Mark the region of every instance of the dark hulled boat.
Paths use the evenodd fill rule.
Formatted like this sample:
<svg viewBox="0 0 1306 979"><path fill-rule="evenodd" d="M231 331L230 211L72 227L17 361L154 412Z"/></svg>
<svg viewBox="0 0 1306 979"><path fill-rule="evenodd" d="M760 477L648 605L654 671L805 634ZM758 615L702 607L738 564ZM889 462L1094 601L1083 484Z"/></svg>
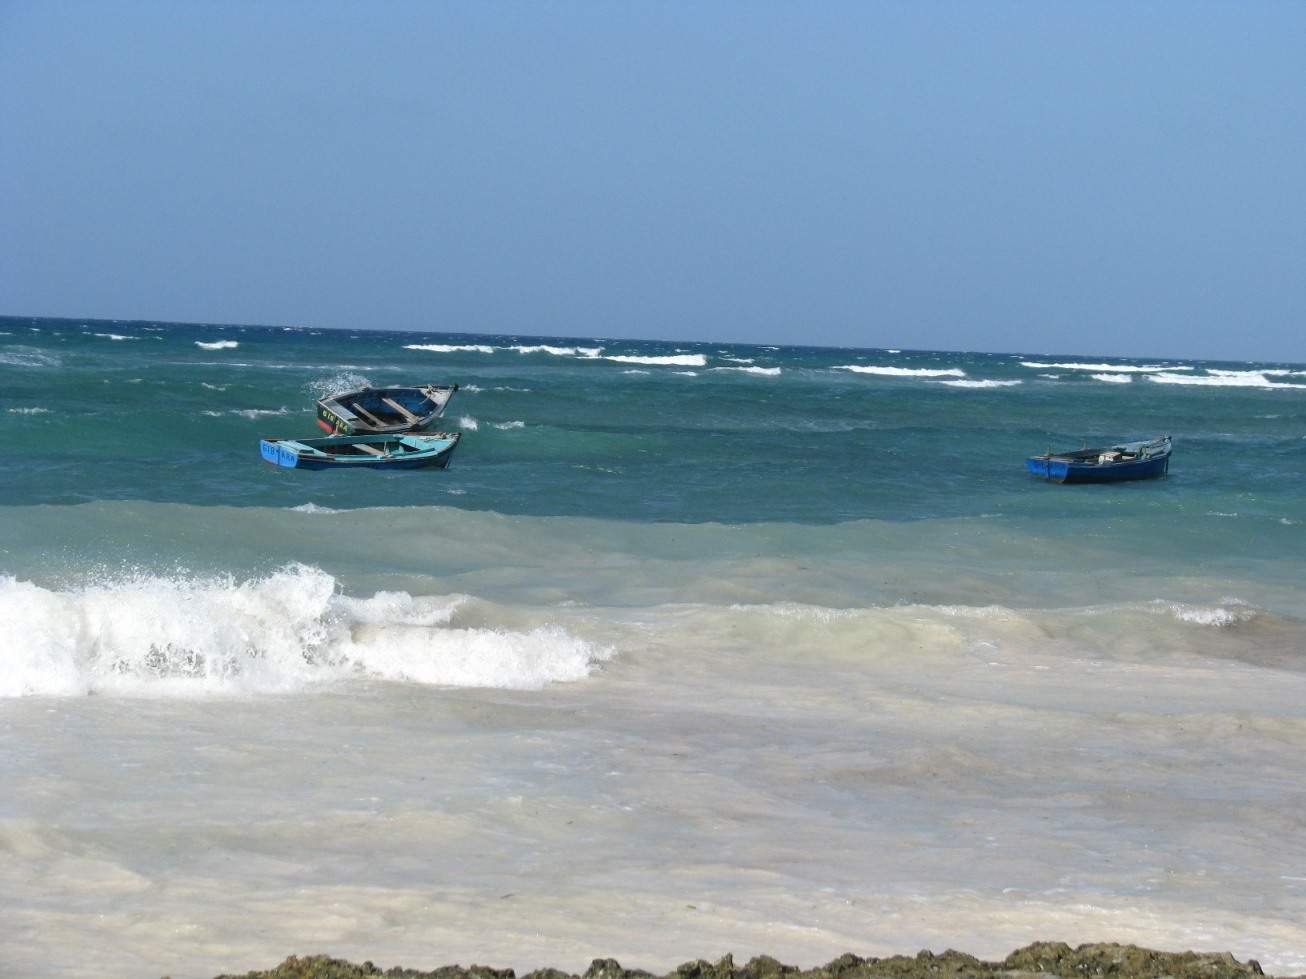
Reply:
<svg viewBox="0 0 1306 979"><path fill-rule="evenodd" d="M1027 469L1033 475L1050 481L1062 483L1100 483L1155 478L1167 474L1172 447L1171 436L1165 435L1146 441L1125 443L1105 448L1087 448L1058 453L1048 453L1027 458Z"/></svg>
<svg viewBox="0 0 1306 979"><path fill-rule="evenodd" d="M318 426L333 435L382 434L423 431L431 427L442 414L459 385L428 385L412 387L363 388L331 395L316 402L316 418Z"/></svg>

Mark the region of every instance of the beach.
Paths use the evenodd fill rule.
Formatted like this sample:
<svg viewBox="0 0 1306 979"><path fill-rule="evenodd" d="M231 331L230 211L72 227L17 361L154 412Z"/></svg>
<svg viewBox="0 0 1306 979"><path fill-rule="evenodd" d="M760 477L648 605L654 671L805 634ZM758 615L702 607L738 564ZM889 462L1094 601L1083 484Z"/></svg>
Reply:
<svg viewBox="0 0 1306 979"><path fill-rule="evenodd" d="M660 974L688 959L765 954L809 968L847 951L870 957L952 947L995 962L1030 941L1111 942L1234 954L1278 975L1306 972L1306 441L1306 368L1294 364L679 343L0 318L0 433L14 460L0 475L0 773L0 974L72 975L201 977L269 968L294 952L427 968L454 962L583 972L596 956ZM442 424L465 437L448 472L321 474L277 471L258 460L259 436L313 434L312 400L345 384L460 383ZM1164 434L1176 440L1168 478L1112 487L1053 486L1029 479L1022 459L1039 451Z"/></svg>

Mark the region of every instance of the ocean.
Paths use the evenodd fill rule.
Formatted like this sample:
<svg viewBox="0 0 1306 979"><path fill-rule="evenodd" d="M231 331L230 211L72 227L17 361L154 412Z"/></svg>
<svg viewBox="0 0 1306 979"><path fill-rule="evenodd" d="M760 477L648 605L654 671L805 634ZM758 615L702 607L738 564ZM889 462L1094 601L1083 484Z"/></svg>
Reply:
<svg viewBox="0 0 1306 979"><path fill-rule="evenodd" d="M686 958L765 953L808 966L845 951L880 955L951 946L995 958L1036 938L1231 951L1280 974L1306 969L1306 367L1295 364L808 347L3 317L0 336L0 976L208 977L315 951L425 969L451 962L580 970L596 955L663 971ZM326 473L279 470L259 461L258 437L314 435L313 398L356 384L459 383L442 427L464 435L448 471ZM1176 444L1168 478L1109 486L1048 486L1024 474L1027 454L1168 433Z"/></svg>

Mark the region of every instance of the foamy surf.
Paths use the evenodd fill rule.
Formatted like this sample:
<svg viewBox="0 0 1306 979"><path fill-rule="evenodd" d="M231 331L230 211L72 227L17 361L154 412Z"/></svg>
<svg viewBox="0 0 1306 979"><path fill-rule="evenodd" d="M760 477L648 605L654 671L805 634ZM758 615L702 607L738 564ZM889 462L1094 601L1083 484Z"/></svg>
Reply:
<svg viewBox="0 0 1306 979"><path fill-rule="evenodd" d="M836 365L832 369L864 374L891 377L921 377L925 378L954 377L960 378L965 376L965 371L959 368L905 368L892 366L872 365Z"/></svg>
<svg viewBox="0 0 1306 979"><path fill-rule="evenodd" d="M1009 380L985 379L955 379L953 380L944 380L937 382L943 385L959 388L986 389L1010 387L1022 384L1019 379Z"/></svg>
<svg viewBox="0 0 1306 979"><path fill-rule="evenodd" d="M494 346L479 344L406 344L402 349L440 353L470 353L493 354L495 350Z"/></svg>
<svg viewBox="0 0 1306 979"><path fill-rule="evenodd" d="M645 365L699 367L706 366L706 356L701 354L679 354L662 356L646 355L607 355L603 359L617 363Z"/></svg>
<svg viewBox="0 0 1306 979"><path fill-rule="evenodd" d="M782 368L778 367L742 366L721 366L711 368L712 371L731 372L738 372L761 376L779 376L782 372Z"/></svg>
<svg viewBox="0 0 1306 979"><path fill-rule="evenodd" d="M260 579L137 576L56 590L8 577L0 579L0 622L9 638L0 666L0 697L41 696L64 697L94 693L145 696L187 696L283 693L359 677L429 685L537 689L550 683L581 680L611 654L550 625L522 630L451 626L464 596L415 597L405 592L378 592L365 599L341 595L334 577L313 567L294 565Z"/></svg>
<svg viewBox="0 0 1306 979"><path fill-rule="evenodd" d="M1282 390L1297 390L1306 391L1306 385L1291 383L1273 382L1261 371L1225 371L1219 373L1211 372L1204 375L1191 375L1164 373L1149 375L1147 380L1162 384L1217 387L1239 387Z"/></svg>
<svg viewBox="0 0 1306 979"><path fill-rule="evenodd" d="M213 351L238 348L240 342L232 340L200 341L196 340L195 345L201 349L209 351Z"/></svg>
<svg viewBox="0 0 1306 979"><path fill-rule="evenodd" d="M1138 365L1124 364L1064 362L1050 363L1021 360L1021 365L1030 369L1043 370L1077 370L1104 373L1150 373L1180 371L1191 371L1193 367L1185 365Z"/></svg>

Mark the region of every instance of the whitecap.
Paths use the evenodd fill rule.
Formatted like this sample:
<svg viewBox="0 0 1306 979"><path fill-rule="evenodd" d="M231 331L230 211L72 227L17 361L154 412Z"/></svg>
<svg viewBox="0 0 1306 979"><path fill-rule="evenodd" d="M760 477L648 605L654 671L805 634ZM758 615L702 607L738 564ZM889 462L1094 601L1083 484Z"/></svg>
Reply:
<svg viewBox="0 0 1306 979"><path fill-rule="evenodd" d="M404 345L404 349L440 353L473 353L492 354L496 351L493 346L477 344L411 344Z"/></svg>
<svg viewBox="0 0 1306 979"><path fill-rule="evenodd" d="M683 371L673 371L672 373L678 376L696 377L700 375L698 372L690 370ZM625 373L649 373L644 371L639 372L627 371Z"/></svg>
<svg viewBox="0 0 1306 979"><path fill-rule="evenodd" d="M721 359L735 363L749 365L754 363L754 358L742 358L730 356L723 356Z"/></svg>
<svg viewBox="0 0 1306 979"><path fill-rule="evenodd" d="M1148 373L1193 370L1193 367L1184 365L1169 366L1161 365L1137 365L1102 363L1083 363L1067 362L1049 363L1021 360L1022 366L1033 369L1048 369L1079 370L1097 372L1130 373Z"/></svg>
<svg viewBox="0 0 1306 979"><path fill-rule="evenodd" d="M32 415L49 414L50 410L46 408L37 406L31 407L20 407L7 409L7 413L23 415Z"/></svg>
<svg viewBox="0 0 1306 979"><path fill-rule="evenodd" d="M1186 375L1165 373L1148 375L1148 380L1158 383L1197 386L1228 387L1242 387L1266 389L1306 391L1306 385L1272 382L1260 372L1251 371L1214 375Z"/></svg>
<svg viewBox="0 0 1306 979"><path fill-rule="evenodd" d="M195 345L202 349L212 351L227 349L234 349L239 346L239 342L232 340L218 340L209 342L203 341L195 341Z"/></svg>
<svg viewBox="0 0 1306 979"><path fill-rule="evenodd" d="M201 386L207 389L221 392L227 390L229 385L214 384L207 382L201 382Z"/></svg>
<svg viewBox="0 0 1306 979"><path fill-rule="evenodd" d="M523 429L525 426L525 422L520 420L512 420L493 424L494 428L502 430L510 430Z"/></svg>
<svg viewBox="0 0 1306 979"><path fill-rule="evenodd" d="M639 369L628 369L621 372L626 375L649 375L650 371Z"/></svg>
<svg viewBox="0 0 1306 979"><path fill-rule="evenodd" d="M474 417L465 415L460 417L459 422L460 427L467 430L472 431L478 430L479 426L478 420Z"/></svg>
<svg viewBox="0 0 1306 979"><path fill-rule="evenodd" d="M327 515L339 513L339 510L328 507L318 505L312 502L308 502L303 504L288 508L294 512L298 512L308 514L318 514Z"/></svg>
<svg viewBox="0 0 1306 979"><path fill-rule="evenodd" d="M138 337L109 333L93 333L92 336L108 339L112 341L122 341L135 340L139 339Z"/></svg>
<svg viewBox="0 0 1306 979"><path fill-rule="evenodd" d="M1109 383L1130 383L1133 379L1132 375L1127 373L1095 373L1090 376L1096 380Z"/></svg>
<svg viewBox="0 0 1306 979"><path fill-rule="evenodd" d="M1010 387L1021 384L1020 380L972 379L962 379L960 380L945 380L937 382L943 385L961 388L973 388L977 389Z"/></svg>
<svg viewBox="0 0 1306 979"><path fill-rule="evenodd" d="M616 355L604 356L605 360L621 363L647 365L657 365L699 367L706 366L706 356L701 354L681 354L679 355L656 356L634 355Z"/></svg>
<svg viewBox="0 0 1306 979"><path fill-rule="evenodd" d="M850 371L856 373L895 377L965 377L965 371L959 368L936 369L932 368L907 368L890 366L870 365L836 365L830 369Z"/></svg>
<svg viewBox="0 0 1306 979"><path fill-rule="evenodd" d="M783 370L779 367L737 366L712 367L711 371L731 371L747 373L755 375L772 376L779 376Z"/></svg>
<svg viewBox="0 0 1306 979"><path fill-rule="evenodd" d="M555 356L565 356L578 357L584 359L594 359L598 357L604 348L598 347L556 346L540 344L541 345L516 345L505 348L522 354L545 353Z"/></svg>

